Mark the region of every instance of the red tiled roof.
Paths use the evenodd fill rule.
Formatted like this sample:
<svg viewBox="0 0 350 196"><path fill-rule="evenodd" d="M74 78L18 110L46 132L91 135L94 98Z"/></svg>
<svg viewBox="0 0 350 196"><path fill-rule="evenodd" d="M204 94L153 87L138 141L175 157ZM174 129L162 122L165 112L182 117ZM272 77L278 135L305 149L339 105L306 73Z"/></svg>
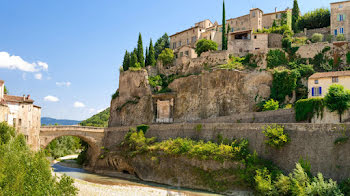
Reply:
<svg viewBox="0 0 350 196"><path fill-rule="evenodd" d="M0 80L0 84L4 84L4 81L2 80Z"/></svg>
<svg viewBox="0 0 350 196"><path fill-rule="evenodd" d="M9 102L24 103L31 103L35 102L31 99L27 99L26 97L24 98L20 96L18 96L6 95L5 93L4 98L6 102Z"/></svg>
<svg viewBox="0 0 350 196"><path fill-rule="evenodd" d="M337 71L333 72L320 72L316 73L309 77L309 79L325 78L330 77L348 76L350 76L350 71Z"/></svg>

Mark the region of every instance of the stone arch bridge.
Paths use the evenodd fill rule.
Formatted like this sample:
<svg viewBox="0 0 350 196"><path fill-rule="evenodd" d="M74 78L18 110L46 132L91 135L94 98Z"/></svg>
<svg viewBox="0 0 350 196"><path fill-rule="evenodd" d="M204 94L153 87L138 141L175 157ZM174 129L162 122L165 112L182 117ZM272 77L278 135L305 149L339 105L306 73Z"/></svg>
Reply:
<svg viewBox="0 0 350 196"><path fill-rule="evenodd" d="M45 149L51 141L57 138L64 136L74 136L78 137L89 144L90 148L89 146L88 154L91 159L89 165L93 167L100 153L101 148L102 146L104 134L104 128L89 127L77 126L43 126L40 130L40 136L39 134L40 142L40 147L41 149Z"/></svg>

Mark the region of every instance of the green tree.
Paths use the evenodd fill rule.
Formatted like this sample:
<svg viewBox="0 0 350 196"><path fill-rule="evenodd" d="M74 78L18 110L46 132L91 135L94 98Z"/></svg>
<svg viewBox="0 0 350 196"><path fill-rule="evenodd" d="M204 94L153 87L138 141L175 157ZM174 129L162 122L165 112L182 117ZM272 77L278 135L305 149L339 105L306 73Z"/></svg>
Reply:
<svg viewBox="0 0 350 196"><path fill-rule="evenodd" d="M106 127L108 126L108 122L110 115L110 108L107 108L101 112L95 115L94 115L88 119L85 120L80 123L81 126L85 126L102 127Z"/></svg>
<svg viewBox="0 0 350 196"><path fill-rule="evenodd" d="M222 15L223 13L222 18L222 50L227 50L227 42L226 29L226 25L225 10L225 3L223 0L223 11Z"/></svg>
<svg viewBox="0 0 350 196"><path fill-rule="evenodd" d="M162 52L165 48L170 48L170 41L169 37L167 33L166 32L163 36L158 39L154 46L155 54L155 59L158 59L158 57Z"/></svg>
<svg viewBox="0 0 350 196"><path fill-rule="evenodd" d="M8 88L7 90L6 86L4 86L4 94L8 94Z"/></svg>
<svg viewBox="0 0 350 196"><path fill-rule="evenodd" d="M145 66L146 66L150 65L148 64L149 56L149 50L147 46L146 48L145 61Z"/></svg>
<svg viewBox="0 0 350 196"><path fill-rule="evenodd" d="M202 39L197 42L195 50L199 57L203 52L204 52L212 50L215 51L218 49L218 44L215 42L211 40Z"/></svg>
<svg viewBox="0 0 350 196"><path fill-rule="evenodd" d="M137 52L135 48L134 51L132 53L130 63L130 67L136 68L140 66L140 65L139 61L138 63Z"/></svg>
<svg viewBox="0 0 350 196"><path fill-rule="evenodd" d="M230 24L228 24L227 33L227 37L228 35L229 34L231 29Z"/></svg>
<svg viewBox="0 0 350 196"><path fill-rule="evenodd" d="M144 53L142 39L141 33L139 33L139 35L137 47L137 57L139 64L140 62L141 67L144 67L145 66L145 62Z"/></svg>
<svg viewBox="0 0 350 196"><path fill-rule="evenodd" d="M163 65L167 65L171 63L172 62L174 58L174 54L172 49L166 48L165 48L159 56L158 59L162 61L163 63Z"/></svg>
<svg viewBox="0 0 350 196"><path fill-rule="evenodd" d="M320 8L313 11L311 11L305 14L301 17L299 19L297 23L297 28L301 30L305 29L303 28L311 29L327 27L331 26L330 25L330 20L331 14L329 9Z"/></svg>
<svg viewBox="0 0 350 196"><path fill-rule="evenodd" d="M123 70L126 71L129 69L130 65L130 55L128 51L126 50L123 61L123 65L121 66L123 66Z"/></svg>
<svg viewBox="0 0 350 196"><path fill-rule="evenodd" d="M344 89L344 87L342 85L334 84L329 87L328 92L324 98L326 107L331 111L333 112L336 111L339 115L339 121L342 122L342 114L347 110L350 108L350 90Z"/></svg>
<svg viewBox="0 0 350 196"><path fill-rule="evenodd" d="M298 29L297 26L297 22L300 16L300 12L297 0L294 0L292 12L292 28L295 33Z"/></svg>
<svg viewBox="0 0 350 196"><path fill-rule="evenodd" d="M148 62L148 64L152 66L155 66L156 64L155 49L154 50L152 39L150 41L149 50L148 59L149 57Z"/></svg>

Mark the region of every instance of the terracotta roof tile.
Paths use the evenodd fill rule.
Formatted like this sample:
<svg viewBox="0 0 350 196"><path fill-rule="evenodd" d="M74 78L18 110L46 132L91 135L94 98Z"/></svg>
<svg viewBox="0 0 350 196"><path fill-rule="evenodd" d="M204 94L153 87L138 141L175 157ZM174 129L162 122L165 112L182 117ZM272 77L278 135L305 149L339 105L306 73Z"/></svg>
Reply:
<svg viewBox="0 0 350 196"><path fill-rule="evenodd" d="M350 76L350 71L338 71L334 72L320 72L316 73L309 77L309 79L325 78L330 77L348 76Z"/></svg>
<svg viewBox="0 0 350 196"><path fill-rule="evenodd" d="M24 98L20 96L17 96L7 95L5 93L4 98L6 102L10 102L25 103L32 103L35 102L31 99Z"/></svg>

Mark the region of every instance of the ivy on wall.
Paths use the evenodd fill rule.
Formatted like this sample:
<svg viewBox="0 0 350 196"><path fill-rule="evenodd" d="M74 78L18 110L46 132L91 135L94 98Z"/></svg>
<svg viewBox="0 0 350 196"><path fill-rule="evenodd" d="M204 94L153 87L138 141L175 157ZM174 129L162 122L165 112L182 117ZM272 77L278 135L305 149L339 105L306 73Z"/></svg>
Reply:
<svg viewBox="0 0 350 196"><path fill-rule="evenodd" d="M316 115L317 115L317 117L321 116L321 118L323 117L323 113L325 105L324 100L323 98L312 98L308 99L304 99L298 100L295 104L295 113L296 121L311 121L312 117Z"/></svg>
<svg viewBox="0 0 350 196"><path fill-rule="evenodd" d="M285 98L287 95L291 95L292 93L295 89L297 85L297 80L300 76L299 72L296 70L290 70L283 67L278 67L273 70L273 79L271 91L271 98L280 102L280 103L284 102Z"/></svg>

